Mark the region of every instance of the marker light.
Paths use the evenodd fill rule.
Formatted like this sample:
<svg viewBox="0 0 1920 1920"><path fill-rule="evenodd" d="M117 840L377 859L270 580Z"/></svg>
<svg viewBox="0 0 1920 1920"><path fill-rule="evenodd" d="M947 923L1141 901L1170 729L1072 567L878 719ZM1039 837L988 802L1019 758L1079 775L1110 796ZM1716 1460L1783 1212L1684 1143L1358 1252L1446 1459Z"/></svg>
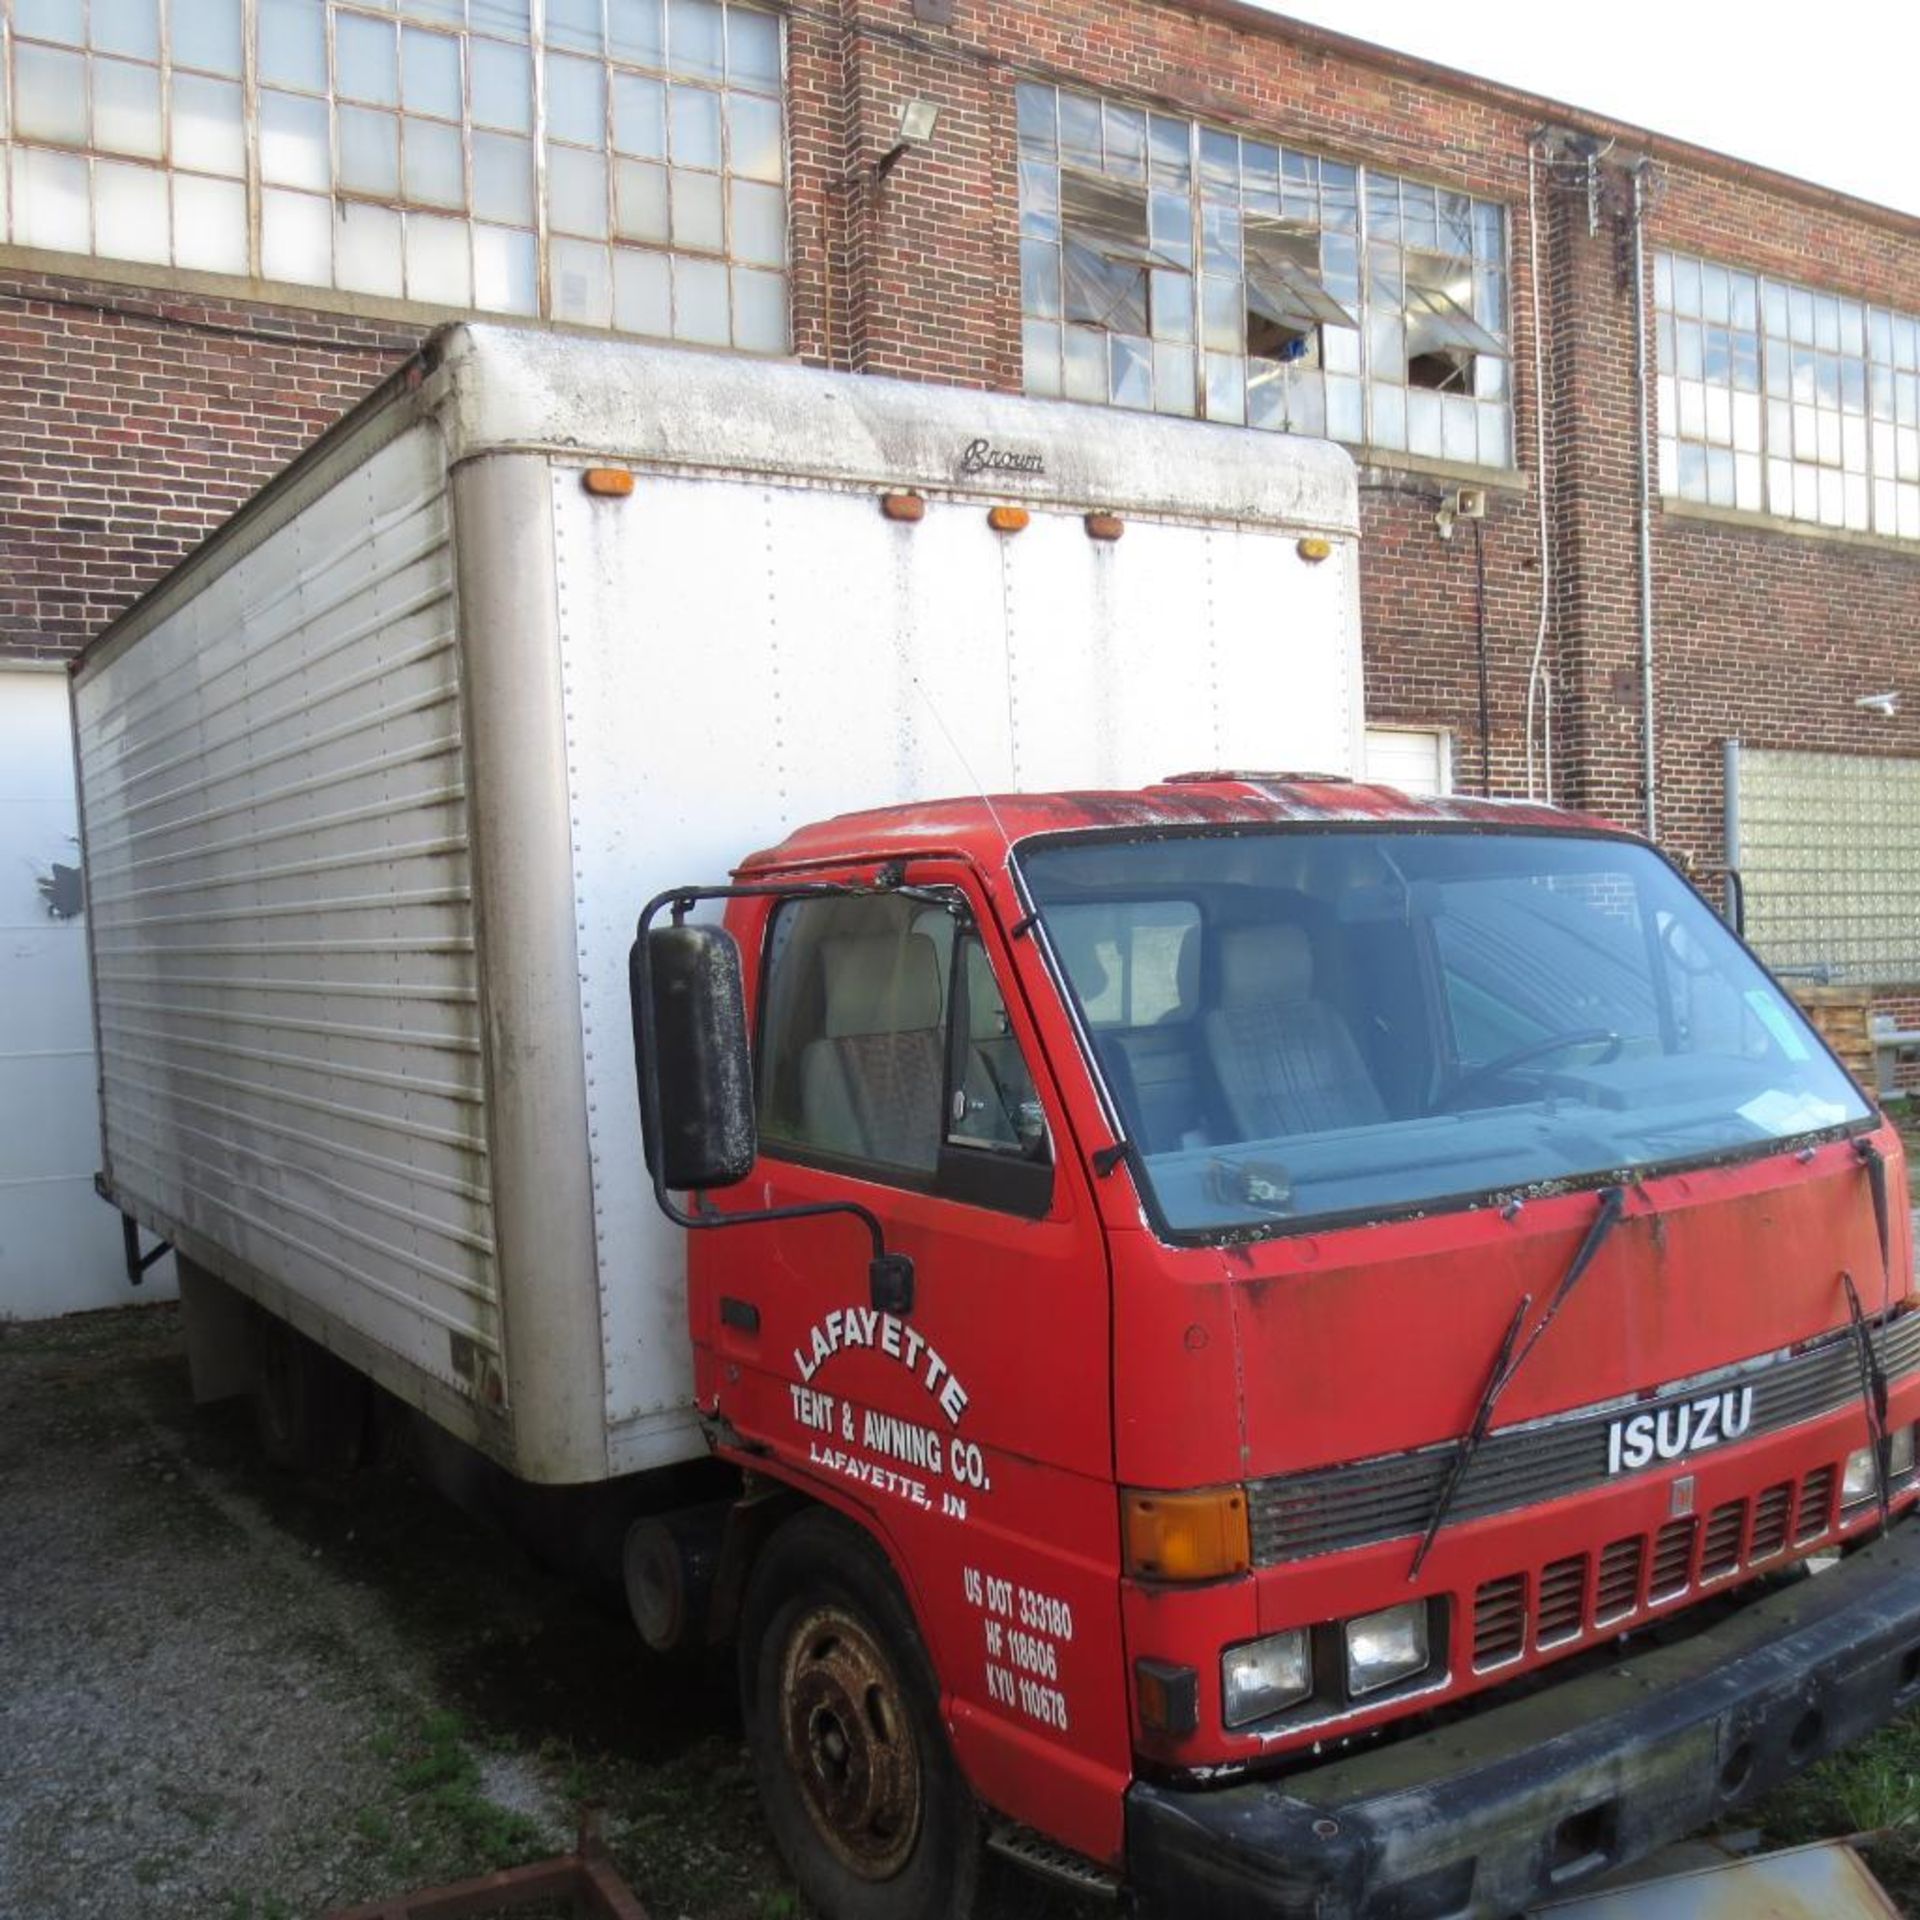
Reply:
<svg viewBox="0 0 1920 1920"><path fill-rule="evenodd" d="M1251 1564L1246 1498L1242 1488L1232 1487L1193 1492L1171 1493L1122 1490L1122 1517L1127 1572L1130 1576L1172 1582L1208 1581L1245 1573Z"/></svg>
<svg viewBox="0 0 1920 1920"><path fill-rule="evenodd" d="M914 492L888 492L881 496L880 503L883 515L890 520L903 523L917 523L925 517L925 500Z"/></svg>
<svg viewBox="0 0 1920 1920"><path fill-rule="evenodd" d="M591 495L608 498L627 498L635 491L635 477L631 471L617 468L597 467L584 470L582 477L583 488Z"/></svg>
<svg viewBox="0 0 1920 1920"><path fill-rule="evenodd" d="M1316 564L1328 558L1332 551L1332 544L1326 537L1310 535L1298 539L1296 550L1301 560Z"/></svg>
<svg viewBox="0 0 1920 1920"><path fill-rule="evenodd" d="M1125 522L1119 515L1102 511L1093 511L1084 516L1084 526L1088 537L1097 541L1112 542L1120 539L1125 530Z"/></svg>
<svg viewBox="0 0 1920 1920"><path fill-rule="evenodd" d="M987 517L989 525L996 532L1012 534L1024 530L1029 523L1030 515L1026 509L1009 505L998 505L989 509Z"/></svg>
<svg viewBox="0 0 1920 1920"><path fill-rule="evenodd" d="M1313 1689L1309 1637L1306 1629L1293 1629L1226 1648L1221 1661L1223 1716L1226 1727L1235 1728L1257 1721L1309 1697Z"/></svg>
<svg viewBox="0 0 1920 1920"><path fill-rule="evenodd" d="M1414 1601L1348 1620L1345 1627L1347 1682L1349 1697L1357 1698L1418 1674L1429 1665L1427 1602Z"/></svg>

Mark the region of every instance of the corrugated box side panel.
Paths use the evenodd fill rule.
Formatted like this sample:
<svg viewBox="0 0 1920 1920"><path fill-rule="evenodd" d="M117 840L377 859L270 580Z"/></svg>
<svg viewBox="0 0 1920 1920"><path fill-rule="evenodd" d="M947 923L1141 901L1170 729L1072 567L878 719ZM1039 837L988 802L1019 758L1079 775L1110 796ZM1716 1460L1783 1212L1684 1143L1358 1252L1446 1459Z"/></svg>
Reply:
<svg viewBox="0 0 1920 1920"><path fill-rule="evenodd" d="M115 1187L457 1393L486 1404L504 1389L475 951L450 533L441 439L424 423L392 439L79 679L75 691L102 1056L105 1157Z"/></svg>

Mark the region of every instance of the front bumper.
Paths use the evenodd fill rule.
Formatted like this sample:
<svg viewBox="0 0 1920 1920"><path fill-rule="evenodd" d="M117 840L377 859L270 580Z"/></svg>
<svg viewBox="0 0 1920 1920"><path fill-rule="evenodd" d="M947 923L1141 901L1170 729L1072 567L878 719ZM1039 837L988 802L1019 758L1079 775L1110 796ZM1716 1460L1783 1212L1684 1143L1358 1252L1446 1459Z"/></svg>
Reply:
<svg viewBox="0 0 1920 1920"><path fill-rule="evenodd" d="M1141 1916L1206 1914L1209 1920L1430 1920L1514 1914L1700 1827L1829 1752L1849 1745L1920 1697L1920 1524L1904 1524L1826 1573L1759 1600L1693 1637L1368 1754L1214 1791L1180 1791L1137 1781L1127 1801L1128 1874Z"/></svg>

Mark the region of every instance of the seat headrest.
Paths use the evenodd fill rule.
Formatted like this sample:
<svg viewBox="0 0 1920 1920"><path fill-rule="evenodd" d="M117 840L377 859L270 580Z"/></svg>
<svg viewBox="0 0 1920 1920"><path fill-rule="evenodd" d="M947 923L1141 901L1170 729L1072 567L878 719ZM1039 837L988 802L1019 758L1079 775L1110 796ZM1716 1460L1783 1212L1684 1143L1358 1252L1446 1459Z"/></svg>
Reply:
<svg viewBox="0 0 1920 1920"><path fill-rule="evenodd" d="M932 940L923 933L832 936L821 943L825 986L825 1035L836 1038L930 1029L939 1025L942 997L937 954Z"/></svg>
<svg viewBox="0 0 1920 1920"><path fill-rule="evenodd" d="M1310 997L1313 981L1312 948L1304 928L1284 923L1222 932L1218 939L1219 1004L1228 1007L1303 1001Z"/></svg>

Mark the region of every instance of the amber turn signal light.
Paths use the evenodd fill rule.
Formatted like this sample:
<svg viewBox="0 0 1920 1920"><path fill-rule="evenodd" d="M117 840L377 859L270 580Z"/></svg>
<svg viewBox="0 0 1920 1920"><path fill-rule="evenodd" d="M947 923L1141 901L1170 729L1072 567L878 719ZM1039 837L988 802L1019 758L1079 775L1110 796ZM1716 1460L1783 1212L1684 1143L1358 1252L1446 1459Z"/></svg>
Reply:
<svg viewBox="0 0 1920 1920"><path fill-rule="evenodd" d="M1247 1501L1243 1488L1229 1487L1192 1492L1166 1493L1126 1489L1121 1496L1126 1569L1130 1576L1170 1582L1204 1582L1245 1573L1251 1564Z"/></svg>
<svg viewBox="0 0 1920 1920"><path fill-rule="evenodd" d="M987 516L989 526L996 532L1012 534L1024 530L1029 523L1030 515L1025 508L1007 505L998 505L989 509Z"/></svg>
<svg viewBox="0 0 1920 1920"><path fill-rule="evenodd" d="M592 496L609 498L626 498L635 491L635 477L631 471L617 468L596 467L585 470L582 476L583 487Z"/></svg>

